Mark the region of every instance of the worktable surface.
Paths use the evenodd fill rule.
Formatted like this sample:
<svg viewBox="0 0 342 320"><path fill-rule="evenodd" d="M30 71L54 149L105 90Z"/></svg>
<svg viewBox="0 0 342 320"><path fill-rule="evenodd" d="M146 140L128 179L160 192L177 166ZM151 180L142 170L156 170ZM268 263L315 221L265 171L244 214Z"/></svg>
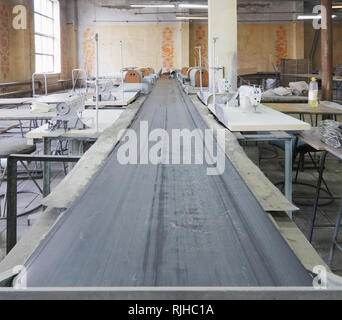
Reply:
<svg viewBox="0 0 342 320"><path fill-rule="evenodd" d="M70 130L66 132L64 129L60 129L53 131L48 130L48 123L42 126L27 133L26 136L27 139L33 139L54 138L60 137L67 138L92 138L96 139L102 132L116 121L124 110L99 110L99 132L96 132L95 128L95 124L96 110L85 110L82 115L82 121L91 127L83 130Z"/></svg>
<svg viewBox="0 0 342 320"><path fill-rule="evenodd" d="M317 74L281 74L281 76L295 77L300 78L306 78L310 79L310 78L314 77L319 80L323 79L322 78L322 76ZM340 76L334 76L333 79L333 81L342 82L342 77Z"/></svg>
<svg viewBox="0 0 342 320"><path fill-rule="evenodd" d="M0 106L7 106L20 105L31 104L31 100L32 102L33 98L10 98L8 99L0 99Z"/></svg>
<svg viewBox="0 0 342 320"><path fill-rule="evenodd" d="M339 109L326 106L323 104L318 104L320 105L316 108L308 107L310 106L306 103L264 103L262 104L277 111L284 113L290 113L313 114L317 114L340 115L342 114L342 110Z"/></svg>
<svg viewBox="0 0 342 320"><path fill-rule="evenodd" d="M47 113L33 113L29 110L31 109L27 109L21 108L23 109L0 109L0 120L9 121L30 120L49 120L56 116L56 112L55 111L51 111Z"/></svg>
<svg viewBox="0 0 342 320"><path fill-rule="evenodd" d="M321 141L321 138L319 128L313 128L310 130L305 132L301 132L301 133L297 135L301 140L309 145L313 148L318 151L328 151L329 153L342 160L342 149L336 149Z"/></svg>
<svg viewBox="0 0 342 320"><path fill-rule="evenodd" d="M259 105L256 112L253 110L246 112L239 108L231 107L227 107L224 105L216 105L216 109L212 105L208 108L231 132L252 131L293 131L308 130L312 127L308 124L295 118L267 107L263 105Z"/></svg>

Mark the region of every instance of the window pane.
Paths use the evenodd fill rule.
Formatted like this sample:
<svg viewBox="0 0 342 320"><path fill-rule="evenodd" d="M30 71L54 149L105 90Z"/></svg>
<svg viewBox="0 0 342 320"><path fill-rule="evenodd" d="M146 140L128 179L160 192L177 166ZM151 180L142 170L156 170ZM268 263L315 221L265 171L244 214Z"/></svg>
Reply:
<svg viewBox="0 0 342 320"><path fill-rule="evenodd" d="M41 36L35 35L35 53L40 53L44 52L42 50L42 41Z"/></svg>
<svg viewBox="0 0 342 320"><path fill-rule="evenodd" d="M49 0L47 0L46 3L46 15L50 17L54 16L53 15L53 9L52 9L53 7L52 2Z"/></svg>
<svg viewBox="0 0 342 320"><path fill-rule="evenodd" d="M60 72L61 57L60 54L60 26L59 1L43 0L34 0L34 9L37 13L34 15L35 23L34 21L35 33L35 48L36 72L42 73L43 72Z"/></svg>
<svg viewBox="0 0 342 320"><path fill-rule="evenodd" d="M41 13L41 0L34 0L34 11L37 12Z"/></svg>
<svg viewBox="0 0 342 320"><path fill-rule="evenodd" d="M53 39L45 37L42 37L42 53L47 54L51 54L52 56L53 52Z"/></svg>
<svg viewBox="0 0 342 320"><path fill-rule="evenodd" d="M42 33L43 31L42 20L42 16L38 15L40 14L36 14L34 15L35 25L35 32L38 33Z"/></svg>
<svg viewBox="0 0 342 320"><path fill-rule="evenodd" d="M43 72L43 59L42 61L43 56L39 55L37 55L35 56L36 60L35 58L36 68L36 72Z"/></svg>
<svg viewBox="0 0 342 320"><path fill-rule="evenodd" d="M52 36L53 36L53 21L49 19L46 18L45 21L47 22L45 22L46 24L44 25L45 27L44 35L45 34Z"/></svg>
<svg viewBox="0 0 342 320"><path fill-rule="evenodd" d="M41 12L43 15L47 15L47 8L46 10L47 5L46 4L47 0L42 0L41 7Z"/></svg>

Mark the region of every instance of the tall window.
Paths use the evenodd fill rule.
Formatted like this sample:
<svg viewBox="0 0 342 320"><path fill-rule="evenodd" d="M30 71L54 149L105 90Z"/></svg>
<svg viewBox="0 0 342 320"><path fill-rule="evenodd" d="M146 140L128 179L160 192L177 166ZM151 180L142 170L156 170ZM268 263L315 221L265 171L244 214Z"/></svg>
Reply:
<svg viewBox="0 0 342 320"><path fill-rule="evenodd" d="M35 58L36 72L39 73L45 72L50 73L61 73L61 60L60 37L60 9L58 0L34 0L34 10L35 32Z"/></svg>

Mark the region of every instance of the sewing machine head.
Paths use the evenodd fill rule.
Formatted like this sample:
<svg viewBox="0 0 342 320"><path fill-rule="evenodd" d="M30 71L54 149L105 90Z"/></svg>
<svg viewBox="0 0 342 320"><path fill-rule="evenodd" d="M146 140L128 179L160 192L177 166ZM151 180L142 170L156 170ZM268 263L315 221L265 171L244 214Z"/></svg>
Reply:
<svg viewBox="0 0 342 320"><path fill-rule="evenodd" d="M79 116L85 109L85 103L86 99L85 96L74 96L69 98L63 103L59 103L56 107L57 116L49 122L49 130L52 131L62 128L66 131L72 129L84 129L85 125L82 122Z"/></svg>
<svg viewBox="0 0 342 320"><path fill-rule="evenodd" d="M225 78L223 78L218 80L218 93L222 94L227 93L231 93L232 87L232 86L229 80Z"/></svg>
<svg viewBox="0 0 342 320"><path fill-rule="evenodd" d="M240 103L240 107L246 111L252 107L254 107L254 111L256 111L258 106L260 105L262 98L262 91L260 87L252 86L241 86L239 89Z"/></svg>

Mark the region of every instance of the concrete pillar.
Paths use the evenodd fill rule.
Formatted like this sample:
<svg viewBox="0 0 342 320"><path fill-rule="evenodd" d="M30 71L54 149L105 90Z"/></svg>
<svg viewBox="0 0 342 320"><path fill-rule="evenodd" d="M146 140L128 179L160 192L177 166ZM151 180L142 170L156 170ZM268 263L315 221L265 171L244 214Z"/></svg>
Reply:
<svg viewBox="0 0 342 320"><path fill-rule="evenodd" d="M208 0L209 10L209 19L208 23L209 29L209 66L211 67L215 66L213 52L213 38L218 37L216 45L216 62L218 67L224 67L225 73L224 77L230 80L234 89L237 90L237 0ZM213 84L213 73L211 69L210 76L210 87L212 90ZM218 78L221 73L217 73Z"/></svg>
<svg viewBox="0 0 342 320"><path fill-rule="evenodd" d="M322 28L321 33L321 45L322 49L321 58L322 80L322 100L332 101L333 97L332 88L333 90L333 78L332 74L333 70L333 44L332 40L333 36L332 25L332 0L321 0L321 5L326 8L326 26ZM324 19L324 16L321 18Z"/></svg>
<svg viewBox="0 0 342 320"><path fill-rule="evenodd" d="M181 68L184 67L188 67L190 64L190 27L189 23L183 23L181 27L181 40L182 44L181 45Z"/></svg>

